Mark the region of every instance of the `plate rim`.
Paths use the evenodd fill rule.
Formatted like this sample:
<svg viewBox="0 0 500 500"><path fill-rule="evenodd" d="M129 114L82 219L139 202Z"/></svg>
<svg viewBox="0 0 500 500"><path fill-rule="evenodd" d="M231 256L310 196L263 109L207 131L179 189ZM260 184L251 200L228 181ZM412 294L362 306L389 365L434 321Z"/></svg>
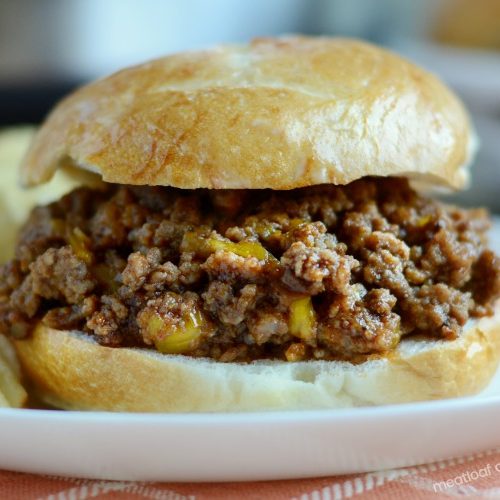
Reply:
<svg viewBox="0 0 500 500"><path fill-rule="evenodd" d="M409 414L435 413L445 410L449 411L456 409L483 410L500 407L500 395L494 396L472 396L441 400L436 400L387 405L350 408L326 409L265 411L245 412L215 412L179 413L114 412L104 411L73 411L45 409L26 409L0 408L0 423L6 419L49 421L86 421L90 423L119 421L124 424L143 424L146 419L148 423L176 425L207 425L257 423L272 421L277 423L284 422L311 420L316 421L332 421L348 419L367 420L383 418L390 414L391 416Z"/></svg>

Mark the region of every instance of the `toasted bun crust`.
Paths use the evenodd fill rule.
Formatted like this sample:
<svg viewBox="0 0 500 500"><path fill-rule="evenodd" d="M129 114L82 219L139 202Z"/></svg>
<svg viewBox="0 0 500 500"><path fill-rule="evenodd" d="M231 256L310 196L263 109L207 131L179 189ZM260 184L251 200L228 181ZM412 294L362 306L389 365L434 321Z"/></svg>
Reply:
<svg viewBox="0 0 500 500"><path fill-rule="evenodd" d="M257 39L247 46L224 46L204 51L177 54L124 70L80 89L59 104L38 132L22 165L21 176L24 185L29 186L48 181L60 166L71 164L99 173L105 181L123 184L168 185L183 188L256 188L289 189L322 183L345 184L365 176L404 176L435 185L460 188L468 181L466 168L472 153L472 134L467 114L458 98L434 76L392 53L369 44L347 39L290 37L277 39Z"/></svg>
<svg viewBox="0 0 500 500"><path fill-rule="evenodd" d="M486 385L497 369L500 355L500 307L494 318L485 318L471 325L457 341L405 339L390 357L353 365L349 363L317 361L290 363L277 361L255 362L250 364L218 363L210 360L160 354L151 350L102 347L81 334L39 327L31 339L15 342L22 365L33 382L37 396L47 403L62 409L146 412L177 412L236 411L334 408L407 402L455 397L476 393Z"/></svg>

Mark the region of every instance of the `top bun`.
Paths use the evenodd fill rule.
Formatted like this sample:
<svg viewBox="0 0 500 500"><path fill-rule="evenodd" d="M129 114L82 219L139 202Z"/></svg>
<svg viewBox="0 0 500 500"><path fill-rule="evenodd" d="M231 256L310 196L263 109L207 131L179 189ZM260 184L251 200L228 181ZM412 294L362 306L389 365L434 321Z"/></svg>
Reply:
<svg viewBox="0 0 500 500"><path fill-rule="evenodd" d="M294 37L257 39L245 46L224 46L202 51L177 54L130 68L81 88L65 99L55 108L37 134L21 167L21 180L26 187L48 181L60 166L73 165L98 173L105 181L123 184L161 185L183 188L256 188L289 189L324 183L345 184L365 176L403 176L429 184L458 189L465 186L473 136L467 114L458 98L434 76L390 52L363 42L347 39Z"/></svg>

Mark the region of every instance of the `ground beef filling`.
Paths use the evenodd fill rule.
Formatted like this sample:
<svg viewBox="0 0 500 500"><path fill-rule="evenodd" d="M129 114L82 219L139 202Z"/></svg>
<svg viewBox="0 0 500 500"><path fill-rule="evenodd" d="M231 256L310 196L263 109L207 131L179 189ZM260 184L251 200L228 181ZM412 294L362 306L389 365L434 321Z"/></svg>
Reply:
<svg viewBox="0 0 500 500"><path fill-rule="evenodd" d="M20 235L14 260L0 268L0 331L17 338L26 337L39 321L56 329L81 329L106 346L147 346L163 352L209 357L222 361L248 361L260 358L276 358L292 361L308 359L350 359L389 352L404 336L418 334L449 339L459 336L467 319L492 314L493 303L500 296L500 259L484 246L489 220L484 210L465 210L445 205L416 194L405 180L367 178L342 187L322 186L285 191L181 190L170 188L109 186L101 190L78 189L50 206L35 208Z"/></svg>

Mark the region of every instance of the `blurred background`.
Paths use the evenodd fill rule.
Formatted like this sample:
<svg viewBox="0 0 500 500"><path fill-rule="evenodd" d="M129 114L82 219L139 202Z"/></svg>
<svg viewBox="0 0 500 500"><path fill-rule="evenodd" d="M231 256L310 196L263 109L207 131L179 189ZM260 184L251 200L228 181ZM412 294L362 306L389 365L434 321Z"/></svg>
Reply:
<svg viewBox="0 0 500 500"><path fill-rule="evenodd" d="M243 42L255 36L295 33L356 36L387 46L409 57L438 74L462 96L471 112L481 141L481 150L476 162L472 188L460 196L461 203L487 205L500 212L500 0L181 0L0 0L0 126L40 122L56 100L76 86L122 67L171 52L227 42Z"/></svg>

